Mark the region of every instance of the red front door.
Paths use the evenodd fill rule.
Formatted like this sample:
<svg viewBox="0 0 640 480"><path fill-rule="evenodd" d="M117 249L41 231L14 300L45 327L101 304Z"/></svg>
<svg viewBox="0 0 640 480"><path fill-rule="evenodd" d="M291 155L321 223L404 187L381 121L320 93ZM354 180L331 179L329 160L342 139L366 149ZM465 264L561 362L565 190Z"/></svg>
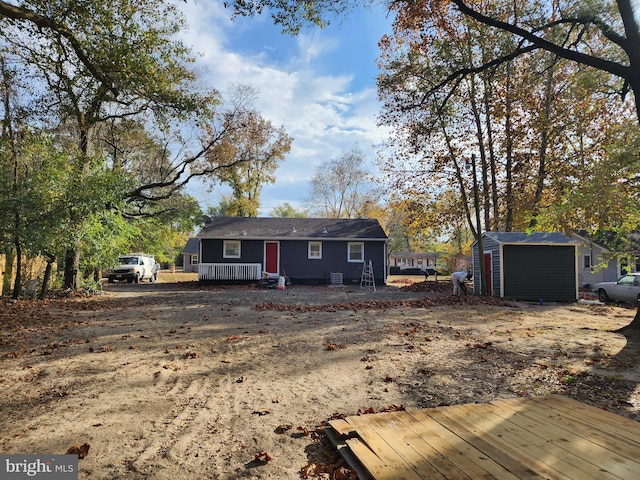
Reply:
<svg viewBox="0 0 640 480"><path fill-rule="evenodd" d="M279 273L279 242L265 242L265 271L269 273Z"/></svg>

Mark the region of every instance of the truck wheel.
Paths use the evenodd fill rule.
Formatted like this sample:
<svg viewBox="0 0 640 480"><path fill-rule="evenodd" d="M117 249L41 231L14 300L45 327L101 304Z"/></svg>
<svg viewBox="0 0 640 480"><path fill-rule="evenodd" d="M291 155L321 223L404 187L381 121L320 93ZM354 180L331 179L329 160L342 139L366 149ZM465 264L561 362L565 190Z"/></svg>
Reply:
<svg viewBox="0 0 640 480"><path fill-rule="evenodd" d="M136 274L134 280L134 281L136 284L140 282L140 278L138 274Z"/></svg>
<svg viewBox="0 0 640 480"><path fill-rule="evenodd" d="M157 282L157 273L155 273L151 276L150 280L152 284L153 283Z"/></svg>
<svg viewBox="0 0 640 480"><path fill-rule="evenodd" d="M112 277L108 277L108 283L114 283L114 278Z"/></svg>

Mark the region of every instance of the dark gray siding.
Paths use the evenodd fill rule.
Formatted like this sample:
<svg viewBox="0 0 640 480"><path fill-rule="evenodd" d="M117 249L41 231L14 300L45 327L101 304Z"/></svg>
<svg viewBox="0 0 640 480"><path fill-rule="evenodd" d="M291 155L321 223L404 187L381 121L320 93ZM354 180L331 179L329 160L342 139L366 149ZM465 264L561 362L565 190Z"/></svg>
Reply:
<svg viewBox="0 0 640 480"><path fill-rule="evenodd" d="M200 260L201 263L258 263L262 264L264 260L264 242L261 240L245 240L241 241L241 258L223 258L223 240L219 239L206 239L201 239L202 245L202 257Z"/></svg>
<svg viewBox="0 0 640 480"><path fill-rule="evenodd" d="M504 269L504 297L525 300L537 301L541 299L548 301L573 301L577 300L575 261L575 246L525 245L504 245L503 250L502 268Z"/></svg>
<svg viewBox="0 0 640 480"><path fill-rule="evenodd" d="M292 283L315 284L326 284L330 282L331 273L342 273L344 284L360 283L364 263L347 261L348 241L322 241L322 259L308 259L308 241L280 241L281 253L281 270L291 279ZM373 268L376 284L381 285L384 281L384 242L365 242L365 260L372 260Z"/></svg>
<svg viewBox="0 0 640 480"><path fill-rule="evenodd" d="M493 296L500 296L500 252L499 243L489 237L483 236L483 253L479 254L478 249L478 245L476 242L473 247L474 263L473 267L474 279L474 294L480 294L481 283L480 274L480 259L483 259L484 252L491 251L492 253L492 282L491 291Z"/></svg>

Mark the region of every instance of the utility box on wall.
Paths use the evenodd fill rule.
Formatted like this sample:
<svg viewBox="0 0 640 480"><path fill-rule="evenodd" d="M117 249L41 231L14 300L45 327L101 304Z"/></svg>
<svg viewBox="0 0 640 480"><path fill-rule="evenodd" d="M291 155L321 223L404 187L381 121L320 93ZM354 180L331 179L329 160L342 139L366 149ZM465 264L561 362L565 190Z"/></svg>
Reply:
<svg viewBox="0 0 640 480"><path fill-rule="evenodd" d="M478 243L474 242L473 247L474 294L480 294L481 275L480 270L480 261L484 261L487 293L491 295L525 301L557 301L572 302L578 300L577 245L573 239L560 233L535 232L530 234L522 232L486 232L482 234L483 251L481 256L478 250Z"/></svg>

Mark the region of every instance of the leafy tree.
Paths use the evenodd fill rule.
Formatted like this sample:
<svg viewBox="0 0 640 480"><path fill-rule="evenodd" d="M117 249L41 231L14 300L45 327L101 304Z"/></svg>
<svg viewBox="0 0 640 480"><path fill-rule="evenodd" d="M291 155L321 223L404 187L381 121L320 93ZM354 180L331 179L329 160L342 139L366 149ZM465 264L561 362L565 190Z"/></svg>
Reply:
<svg viewBox="0 0 640 480"><path fill-rule="evenodd" d="M275 172L279 164L290 150L293 139L286 132L283 127L277 128L251 107L252 100L256 93L252 88L241 86L235 86L230 93L231 106L223 114L223 129L229 132L218 146L210 150L205 156L210 165L216 172L208 178L229 186L232 192L230 203L226 208L226 214L232 216L257 216L260 203L260 194L264 185L275 182Z"/></svg>
<svg viewBox="0 0 640 480"><path fill-rule="evenodd" d="M172 2L118 0L110 3L30 0L17 6L0 1L0 51L11 56L13 64L22 65L23 95L41 115L35 124L50 126L55 147L66 150L68 176L57 187L67 202L60 222L68 236L56 245L64 246L65 284L77 287L78 271L88 269L90 263L102 261L97 253L101 242L107 242L105 225L120 225L125 240L131 233L110 215L116 212L129 220L187 218L194 224L194 214L188 212L193 204L183 193L184 187L192 178L217 175L220 180L225 169L241 170L242 164L251 161L247 151L230 163L221 162L234 148L239 152L249 144L240 145L257 133L256 122L264 120L256 114L249 120L246 109L219 110L219 94L197 89L191 52L174 37L185 25ZM259 187L247 181L246 188L252 196L242 210L247 211L257 202ZM290 142L279 130L279 140ZM81 267L80 250L86 254ZM262 181L271 181L268 172ZM196 132L190 138L183 133ZM254 137L254 147L260 141Z"/></svg>
<svg viewBox="0 0 640 480"><path fill-rule="evenodd" d="M233 199L231 195L222 195L221 199L219 204L215 206L208 206L206 210L206 214L211 217L232 216L230 213L230 207L232 203Z"/></svg>
<svg viewBox="0 0 640 480"><path fill-rule="evenodd" d="M64 41L68 42L71 51L73 51L77 58L94 77L108 88L117 97L118 91L115 79L109 75L109 66L101 63L99 57L91 55L83 44L81 31L76 30L74 26L67 24L65 16L60 17L47 9L43 8L43 2L24 2L19 5L14 5L4 1L0 1L0 16L7 19L19 29L29 33L33 31L33 27L37 27L40 32L50 36L54 40L60 43ZM76 10L80 7L76 4Z"/></svg>
<svg viewBox="0 0 640 480"><path fill-rule="evenodd" d="M613 2L592 2L572 1L564 2L559 10L562 15L559 19L541 16L534 18L526 16L526 4L514 12L511 20L495 15L493 11L475 7L472 3L461 0L450 0L461 13L485 25L508 32L521 40L518 47L511 52L510 57L524 55L533 50L545 50L559 57L611 74L622 81L619 92L623 99L631 89L634 94L637 117L640 122L640 52L637 47L640 43L640 27L631 0L617 0ZM609 53L602 56L590 50L595 42L600 42L609 46ZM509 59L503 57L489 60L476 69L484 69ZM467 73L461 70L448 75L451 80Z"/></svg>
<svg viewBox="0 0 640 480"><path fill-rule="evenodd" d="M63 132L75 149L71 162L73 183L69 185L68 197L70 201L68 212L70 237L65 258L65 286L77 287L79 260L78 248L84 221L124 195L107 182L102 158L92 138L98 125L109 119L146 115L160 123L169 124L164 120L172 116L181 118L194 113L206 114L211 105L210 97L190 92L190 82L196 77L186 68L190 60L187 49L171 37L182 27L174 8L148 1L136 2L135 7L123 0L106 5L97 2L82 4L62 0L55 2L32 2L33 8L46 11L51 18L63 16L66 24L82 41L83 49L110 66L109 73L118 83L118 97L81 62L69 55L67 43L58 37L52 38L37 31L33 32L36 41L24 42L21 35L10 36L17 27L4 20L5 47L31 67L32 78L44 88L38 100L46 112L57 115L65 127ZM169 196L166 190L161 193L162 199ZM110 189L115 198L108 198Z"/></svg>
<svg viewBox="0 0 640 480"><path fill-rule="evenodd" d="M306 218L308 213L304 210L297 209L288 202L284 202L283 204L273 208L270 212L270 217L287 218Z"/></svg>
<svg viewBox="0 0 640 480"><path fill-rule="evenodd" d="M13 264L16 259L15 279L12 297L18 298L22 285L22 256L44 255L47 259L47 269L41 295L45 295L52 266L59 252L59 246L64 244L66 237L65 211L68 205L64 194L69 178L69 156L56 146L48 132L28 125L33 115L18 93L23 85L18 79L20 70L15 65L10 68L5 56L0 55L0 70L2 77L2 102L0 109L2 116L2 133L0 140L0 243L4 248L6 263L3 291L11 291L10 280L13 275Z"/></svg>
<svg viewBox="0 0 640 480"><path fill-rule="evenodd" d="M482 63L475 65L462 65L458 68L442 71L439 80L435 81L431 93L455 90L465 76L494 68L499 65L540 50L547 51L556 56L609 74L620 80L615 88L624 100L629 91L634 92L637 121L640 122L640 51L637 47L640 43L640 28L632 0L598 1L569 0L539 4L546 7L548 11L540 13L535 7L538 3L526 0L509 3L510 8L505 10L503 2L482 2L459 0L433 0L416 2L411 0L389 1L382 2L401 20L407 18L413 21L415 31L420 30L435 13L439 16L455 10L468 19L496 30L506 32L514 38L514 48L508 52L497 51L498 55L486 57ZM343 0L317 0L301 3L294 0L259 0L252 2L235 0L228 3L235 15L253 15L269 11L276 24L281 25L286 32L297 33L306 22L322 26L337 18L359 5L370 5L374 0L347 1ZM608 53L601 56L599 47L595 53L592 49L595 44L606 46ZM561 16L552 15L552 9Z"/></svg>
<svg viewBox="0 0 640 480"><path fill-rule="evenodd" d="M467 168L472 152L477 152L479 160L478 182L485 229L520 230L534 227L540 211L549 205L556 183L583 176L577 165L596 160L595 154L606 139L602 132L611 132L611 124L619 124L628 118L627 107L596 91L592 86L604 82L603 75L541 52L532 54L526 63L519 59L493 69L467 75L454 90L438 95L432 92L441 72L481 62L490 52L511 51L511 40L503 34L492 34L454 11L446 11L444 16L430 15L431 23L418 19L425 28L415 30L413 17L397 20L394 37L386 37L381 64L384 68L379 85L385 108L382 120L394 128L399 155L388 162L386 169L392 175L401 168L407 173L401 186L405 192L423 192L426 184L442 189L457 189L462 202L458 205L466 215L469 228L477 234L474 218L470 211L473 188L471 173Z"/></svg>

